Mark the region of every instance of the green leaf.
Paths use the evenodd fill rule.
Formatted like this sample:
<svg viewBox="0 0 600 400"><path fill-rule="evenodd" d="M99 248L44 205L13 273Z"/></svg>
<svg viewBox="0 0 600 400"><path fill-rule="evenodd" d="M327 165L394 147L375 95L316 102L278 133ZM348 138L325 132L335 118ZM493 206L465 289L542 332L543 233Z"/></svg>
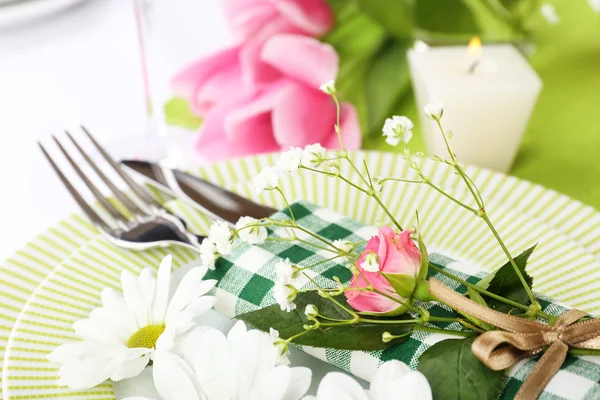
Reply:
<svg viewBox="0 0 600 400"><path fill-rule="evenodd" d="M198 129L202 123L202 119L192 113L191 109L187 100L179 97L174 97L167 102L164 106L165 120L168 125L179 126L187 129L194 130Z"/></svg>
<svg viewBox="0 0 600 400"><path fill-rule="evenodd" d="M421 256L421 261L419 273L417 279L420 280L426 280L428 273L429 261L429 257L427 249L422 237L421 231L419 226L418 233L418 243L419 249ZM418 220L418 213L417 218Z"/></svg>
<svg viewBox="0 0 600 400"><path fill-rule="evenodd" d="M498 398L502 389L505 376L504 371L494 371L488 368L472 353L471 348L474 338L465 339L449 339L436 343L422 354L419 361L418 370L426 376L431 387L434 400L494 400Z"/></svg>
<svg viewBox="0 0 600 400"><path fill-rule="evenodd" d="M500 268L486 277L476 285L502 297L509 299L524 305L530 305L530 300L519 278L510 262L508 262ZM536 244L513 259L528 284L530 288L533 283L533 279L526 271L526 266L529 258L536 246ZM494 309L505 313L510 311L513 307L494 299L484 296L489 306Z"/></svg>
<svg viewBox="0 0 600 400"><path fill-rule="evenodd" d="M368 134L379 134L382 128L384 120L391 115L392 111L401 98L405 95L411 87L411 83L406 54L407 50L411 45L411 41L388 41L374 57L373 61L366 72L365 77L368 126Z"/></svg>
<svg viewBox="0 0 600 400"><path fill-rule="evenodd" d="M380 24L383 29L393 37L404 39L413 37L414 21L413 7L411 5L412 1L406 0L357 0L361 9L375 21Z"/></svg>
<svg viewBox="0 0 600 400"><path fill-rule="evenodd" d="M396 292L398 294L402 297L407 299L411 297L414 291L416 284L416 277L406 274L401 274L383 273L381 273L391 285Z"/></svg>
<svg viewBox="0 0 600 400"><path fill-rule="evenodd" d="M464 4L462 0L418 0L415 7L416 23L419 28L426 31L437 33L467 34L472 35L479 33L479 27L470 9Z"/></svg>
<svg viewBox="0 0 600 400"><path fill-rule="evenodd" d="M384 349L405 339L397 339L385 344L381 339L384 332L388 331L395 335L399 335L410 331L410 326L404 325L382 324L355 324L331 327L321 327L300 336L292 342L297 344L338 349L359 350L370 351ZM294 302L298 307L291 312L281 311L280 307L276 304L251 312L237 316L236 318L245 321L257 329L268 332L271 327L278 330L281 338L288 338L303 331L304 324L314 324L304 315L305 305L312 304L318 308L320 315L330 318L343 320L351 318L350 314L330 300L322 298L315 292L299 293ZM337 296L336 300L346 307L349 307L344 296Z"/></svg>

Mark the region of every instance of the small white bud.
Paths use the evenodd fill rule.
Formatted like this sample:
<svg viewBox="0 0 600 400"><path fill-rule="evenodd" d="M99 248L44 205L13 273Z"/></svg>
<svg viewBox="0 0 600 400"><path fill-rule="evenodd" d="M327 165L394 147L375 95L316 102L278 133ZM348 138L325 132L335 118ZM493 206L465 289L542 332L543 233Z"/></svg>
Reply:
<svg viewBox="0 0 600 400"><path fill-rule="evenodd" d="M335 82L334 80L330 80L320 85L319 89L323 92L330 95L334 95L336 92Z"/></svg>
<svg viewBox="0 0 600 400"><path fill-rule="evenodd" d="M316 318L318 315L318 310L316 306L312 304L308 304L305 309L305 315L309 318Z"/></svg>
<svg viewBox="0 0 600 400"><path fill-rule="evenodd" d="M424 110L427 117L432 120L437 121L441 119L444 111L444 104L440 103L430 103L424 107Z"/></svg>
<svg viewBox="0 0 600 400"><path fill-rule="evenodd" d="M386 331L382 334L382 340L384 343L388 343L394 339L394 337L390 332Z"/></svg>

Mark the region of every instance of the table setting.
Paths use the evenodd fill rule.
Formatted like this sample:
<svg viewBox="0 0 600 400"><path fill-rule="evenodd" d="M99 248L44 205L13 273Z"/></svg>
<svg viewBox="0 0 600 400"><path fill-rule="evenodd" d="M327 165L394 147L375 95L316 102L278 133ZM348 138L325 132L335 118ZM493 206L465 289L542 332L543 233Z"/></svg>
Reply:
<svg viewBox="0 0 600 400"><path fill-rule="evenodd" d="M218 10L220 17L203 16L222 29L222 17L231 35L228 43L203 54L197 44L209 41L193 14L203 10L197 0L133 0L127 5L129 42L135 44L138 90L137 134L120 137L84 120L52 126L29 143L44 172L44 186L72 202L70 215L37 204L56 221L0 263L0 392L3 399L253 400L348 399L600 399L600 198L595 183L598 147L594 111L600 61L600 3L595 1L475 0L439 3L434 1L222 0L203 11ZM19 2L0 3L0 21L12 19ZM24 15L10 21L14 25L41 17Z"/></svg>

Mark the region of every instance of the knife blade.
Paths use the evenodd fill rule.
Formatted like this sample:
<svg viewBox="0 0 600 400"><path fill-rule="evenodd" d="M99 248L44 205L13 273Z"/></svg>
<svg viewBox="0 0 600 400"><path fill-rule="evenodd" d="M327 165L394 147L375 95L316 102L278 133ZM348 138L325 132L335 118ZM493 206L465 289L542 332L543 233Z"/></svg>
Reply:
<svg viewBox="0 0 600 400"><path fill-rule="evenodd" d="M222 219L234 225L241 216L248 216L259 219L270 216L277 211L272 208L259 204L198 177L182 171L161 166L155 163L135 160L122 160L120 163L136 174L146 182L195 207L217 219Z"/></svg>

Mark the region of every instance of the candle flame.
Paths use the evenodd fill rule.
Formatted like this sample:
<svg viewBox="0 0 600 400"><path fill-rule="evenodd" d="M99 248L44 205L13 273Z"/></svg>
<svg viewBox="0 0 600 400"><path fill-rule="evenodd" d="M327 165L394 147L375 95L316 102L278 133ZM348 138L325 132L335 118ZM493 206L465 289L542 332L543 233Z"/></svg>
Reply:
<svg viewBox="0 0 600 400"><path fill-rule="evenodd" d="M477 57L480 56L482 51L481 48L482 47L480 38L476 36L471 39L468 45L468 52L469 56Z"/></svg>

